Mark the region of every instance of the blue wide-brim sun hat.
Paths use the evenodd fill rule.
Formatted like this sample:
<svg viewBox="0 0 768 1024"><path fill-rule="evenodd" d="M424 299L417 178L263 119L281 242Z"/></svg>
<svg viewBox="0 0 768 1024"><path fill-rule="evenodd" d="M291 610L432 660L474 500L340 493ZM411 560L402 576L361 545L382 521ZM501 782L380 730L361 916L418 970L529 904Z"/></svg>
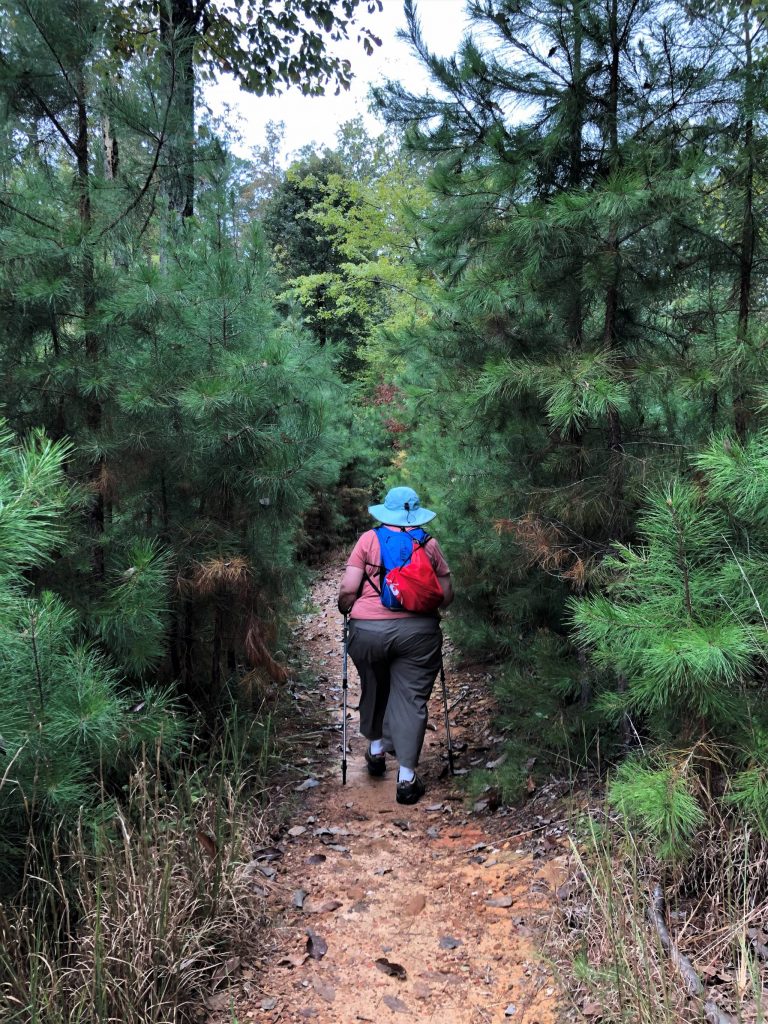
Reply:
<svg viewBox="0 0 768 1024"><path fill-rule="evenodd" d="M421 507L418 495L412 488L400 486L391 489L387 494L383 504L369 506L368 510L371 516L384 525L403 526L421 526L435 518L436 512Z"/></svg>

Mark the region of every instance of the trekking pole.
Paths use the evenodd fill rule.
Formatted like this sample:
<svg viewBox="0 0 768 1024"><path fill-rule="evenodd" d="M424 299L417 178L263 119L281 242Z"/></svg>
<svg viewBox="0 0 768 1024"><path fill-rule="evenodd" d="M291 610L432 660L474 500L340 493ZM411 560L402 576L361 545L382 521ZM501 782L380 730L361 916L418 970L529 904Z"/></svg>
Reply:
<svg viewBox="0 0 768 1024"><path fill-rule="evenodd" d="M343 708L342 712L343 716L342 725L342 784L346 786L347 776L347 710L348 676L347 666L348 660L348 614L344 613L343 638L343 663L342 680Z"/></svg>
<svg viewBox="0 0 768 1024"><path fill-rule="evenodd" d="M444 666L441 658L440 674L442 689L444 708L444 716L447 741L449 770L451 775L455 775L451 734L450 730L448 700Z"/></svg>

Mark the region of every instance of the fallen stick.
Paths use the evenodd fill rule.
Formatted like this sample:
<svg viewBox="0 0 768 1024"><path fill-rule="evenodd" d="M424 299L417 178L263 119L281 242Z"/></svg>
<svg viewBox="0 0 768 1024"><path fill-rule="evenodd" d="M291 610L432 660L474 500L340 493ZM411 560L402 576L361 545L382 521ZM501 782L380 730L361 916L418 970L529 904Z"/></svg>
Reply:
<svg viewBox="0 0 768 1024"><path fill-rule="evenodd" d="M657 933L662 946L673 964L682 976L686 992L691 996L702 996L704 991L702 983L692 964L688 958L681 954L676 944L672 939L665 922L665 898L661 885L656 885L648 911L648 916Z"/></svg>
<svg viewBox="0 0 768 1024"><path fill-rule="evenodd" d="M472 688L464 686L462 691L457 698L455 698L448 708L449 713L470 694Z"/></svg>
<svg viewBox="0 0 768 1024"><path fill-rule="evenodd" d="M496 840L494 845L499 845L505 842L510 842L515 839L524 837L530 835L548 828L552 828L562 824L566 824L570 819L569 817L563 817L532 828L524 830L501 837Z"/></svg>
<svg viewBox="0 0 768 1024"><path fill-rule="evenodd" d="M665 921L666 903L662 886L657 884L654 889L651 902L648 909L648 919L655 929L662 947L682 977L685 990L690 997L703 1000L704 987L690 960L680 952L670 934ZM710 999L703 1002L702 1009L706 1021L710 1024L734 1024L734 1017L722 1010Z"/></svg>

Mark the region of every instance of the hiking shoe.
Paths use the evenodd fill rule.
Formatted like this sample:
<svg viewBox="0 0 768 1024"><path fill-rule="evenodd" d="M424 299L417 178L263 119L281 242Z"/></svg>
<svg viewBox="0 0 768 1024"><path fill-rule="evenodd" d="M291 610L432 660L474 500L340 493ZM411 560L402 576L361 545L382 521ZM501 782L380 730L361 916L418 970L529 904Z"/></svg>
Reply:
<svg viewBox="0 0 768 1024"><path fill-rule="evenodd" d="M376 755L371 754L369 743L365 753L365 758L367 765L368 774L375 777L381 777L386 771L386 761L384 753Z"/></svg>
<svg viewBox="0 0 768 1024"><path fill-rule="evenodd" d="M424 795L426 788L424 783L418 775L415 775L413 780L409 782L398 782L396 792L396 799L399 804L414 804Z"/></svg>

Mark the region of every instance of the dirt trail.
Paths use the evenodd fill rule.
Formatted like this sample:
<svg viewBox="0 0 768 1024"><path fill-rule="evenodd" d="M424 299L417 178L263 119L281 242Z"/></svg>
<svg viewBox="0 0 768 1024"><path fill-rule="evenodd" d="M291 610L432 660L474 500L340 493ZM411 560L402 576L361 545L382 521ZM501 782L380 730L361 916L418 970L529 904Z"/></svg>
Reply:
<svg viewBox="0 0 768 1024"><path fill-rule="evenodd" d="M454 781L444 776L445 746L439 683L431 707L431 720L420 769L429 789L418 805L405 808L394 801L396 766L392 761L383 780L367 776L355 710L349 717L348 784L341 787L339 731L326 731L329 743L318 737L316 711L308 730L305 788L297 798L297 809L279 840L269 900L274 919L271 949L234 998L236 1021L314 1021L325 1024L397 1020L408 1016L412 1021L439 1024L510 1021L525 1024L552 1024L561 1019L556 985L535 944L551 914L554 890L565 878L565 839L551 828L544 849L519 837L547 829L531 828L531 814L472 812ZM320 610L301 618L296 639L317 678L322 700L331 712L339 708L342 622L334 603L339 572L329 569L313 588L313 603ZM469 754L491 727L471 694L454 709L455 741L469 743ZM479 680L450 671L450 702L460 698L468 684L479 691ZM318 691L295 691L298 705L316 708ZM357 705L359 683L350 661L349 709ZM233 1020L230 1013L209 1020Z"/></svg>

